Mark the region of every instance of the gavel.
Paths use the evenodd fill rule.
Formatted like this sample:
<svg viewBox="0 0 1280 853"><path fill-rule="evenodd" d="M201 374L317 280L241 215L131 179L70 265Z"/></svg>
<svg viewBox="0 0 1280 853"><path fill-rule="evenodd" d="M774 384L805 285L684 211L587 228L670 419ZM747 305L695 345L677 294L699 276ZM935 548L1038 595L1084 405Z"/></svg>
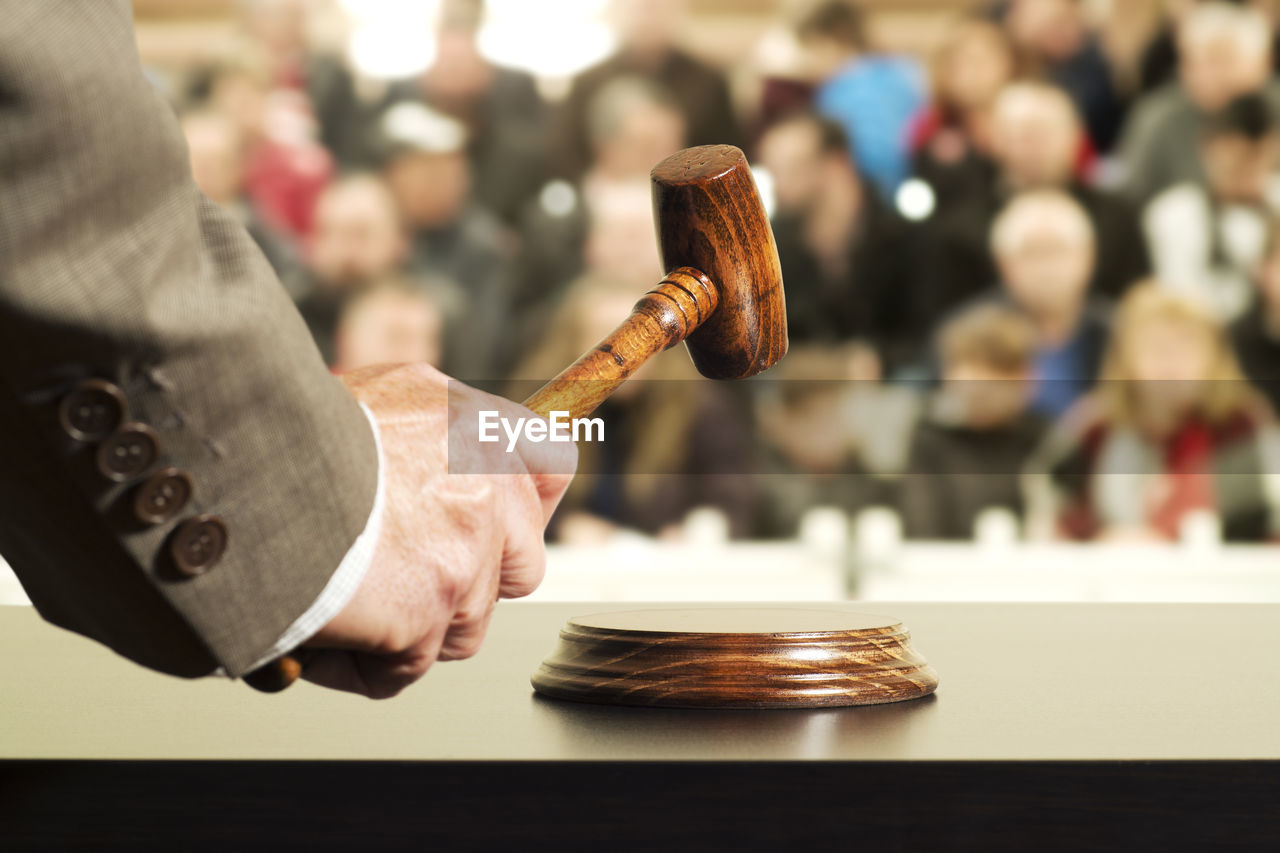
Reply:
<svg viewBox="0 0 1280 853"><path fill-rule="evenodd" d="M630 314L617 328L523 403L544 419L554 412L566 412L573 418L588 415L652 356L683 341L699 373L715 380L746 379L771 367L785 355L788 345L782 276L774 236L744 153L734 146L714 145L684 149L663 160L651 172L654 215L665 279L641 297ZM320 650L300 648L244 676L245 683L263 692L279 692L300 678L307 660Z"/></svg>

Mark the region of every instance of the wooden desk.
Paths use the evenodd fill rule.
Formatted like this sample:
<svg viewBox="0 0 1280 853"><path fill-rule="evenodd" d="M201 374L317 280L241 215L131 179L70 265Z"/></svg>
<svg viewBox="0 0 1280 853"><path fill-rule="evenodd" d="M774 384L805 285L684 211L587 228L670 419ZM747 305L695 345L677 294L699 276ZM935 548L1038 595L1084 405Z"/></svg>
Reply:
<svg viewBox="0 0 1280 853"><path fill-rule="evenodd" d="M173 832L185 842L274 837L350 847L352 840L524 841L550 832L568 841L630 838L643 848L665 835L717 839L730 849L749 842L883 838L917 849L940 839L992 845L1031 834L1052 846L1131 838L1145 846L1280 838L1280 605L824 604L899 616L942 679L936 696L904 704L820 711L718 712L612 708L560 703L533 695L528 679L568 616L629 606L503 603L483 652L471 661L438 665L424 681L393 701L373 702L304 685L271 697L219 679L188 682L152 674L87 641L45 625L27 608L0 608L0 831L69 843L120 831L142 841Z"/></svg>

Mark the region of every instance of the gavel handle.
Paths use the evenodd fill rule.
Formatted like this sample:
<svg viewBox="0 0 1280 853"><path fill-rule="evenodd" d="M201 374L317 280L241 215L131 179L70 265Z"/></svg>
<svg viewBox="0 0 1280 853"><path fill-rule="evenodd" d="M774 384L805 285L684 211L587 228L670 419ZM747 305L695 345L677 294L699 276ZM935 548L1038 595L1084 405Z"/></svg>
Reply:
<svg viewBox="0 0 1280 853"><path fill-rule="evenodd" d="M256 690L266 693L278 693L289 687L300 678L305 668L319 651L301 647L276 659L243 676L242 680Z"/></svg>
<svg viewBox="0 0 1280 853"><path fill-rule="evenodd" d="M711 316L718 304L718 288L704 273L690 267L681 267L673 271L637 302L628 318L600 342L526 400L523 405L545 418L553 411L564 411L572 418L586 416L652 356L681 342Z"/></svg>
<svg viewBox="0 0 1280 853"><path fill-rule="evenodd" d="M653 355L681 342L711 316L718 304L718 292L714 283L701 271L688 267L682 267L673 271L639 300L628 318L600 342L526 400L523 405L544 418L555 412L566 412L569 418L583 417L592 411ZM269 693L281 692L298 680L317 651L300 647L244 676L243 680L256 690Z"/></svg>

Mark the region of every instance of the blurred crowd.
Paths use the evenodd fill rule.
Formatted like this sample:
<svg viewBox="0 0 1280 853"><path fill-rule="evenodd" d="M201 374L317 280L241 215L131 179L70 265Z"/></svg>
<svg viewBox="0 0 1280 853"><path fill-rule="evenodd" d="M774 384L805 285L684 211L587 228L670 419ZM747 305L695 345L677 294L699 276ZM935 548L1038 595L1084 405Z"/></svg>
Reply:
<svg viewBox="0 0 1280 853"><path fill-rule="evenodd" d="M582 447L582 469L552 528L564 542L598 541L623 531L678 537L681 518L696 506L722 508L737 537L789 537L810 507L896 506L910 537L967 540L981 511L997 506L1015 514L1029 536L1089 540L1177 539L1187 519L1213 515L1227 540L1266 541L1280 534L1280 438L1273 409L1280 400L1280 20L1270 2L1003 0L957 13L931 56L882 52L858 2L818 0L789 7L759 52L732 68L713 67L682 45L686 10L678 0L616 0L611 11L618 48L553 99L532 75L493 63L480 48L483 0L443 0L431 66L413 78L368 85L341 55L313 46L304 0L245 0L237 49L185 78L175 99L200 189L240 216L291 293L335 372L387 361L429 361L453 376L511 394L555 374L612 328L663 274L653 236L648 170L682 146L728 142L748 151L771 214L786 286L792 354L760 379L728 386L700 380L681 351L664 352L603 406L608 442Z"/></svg>

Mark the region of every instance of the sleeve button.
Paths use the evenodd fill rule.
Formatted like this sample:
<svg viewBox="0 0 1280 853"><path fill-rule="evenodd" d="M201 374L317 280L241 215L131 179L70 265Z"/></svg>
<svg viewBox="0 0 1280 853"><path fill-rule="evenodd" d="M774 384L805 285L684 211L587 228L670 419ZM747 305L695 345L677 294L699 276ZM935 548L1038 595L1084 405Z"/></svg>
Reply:
<svg viewBox="0 0 1280 853"><path fill-rule="evenodd" d="M97 456L98 467L103 476L117 482L125 482L140 477L155 463L159 455L159 440L152 428L140 423L130 423L122 426L104 440L98 449Z"/></svg>
<svg viewBox="0 0 1280 853"><path fill-rule="evenodd" d="M184 522L176 529L170 544L170 554L178 571L189 577L202 574L215 566L224 554L228 540L228 530L221 518L211 515L199 515Z"/></svg>
<svg viewBox="0 0 1280 853"><path fill-rule="evenodd" d="M138 520L146 524L161 524L172 520L186 507L193 493L193 481L188 473L179 469L170 467L160 470L150 477L138 490L134 499L134 512Z"/></svg>
<svg viewBox="0 0 1280 853"><path fill-rule="evenodd" d="M59 421L65 432L76 440L84 442L97 442L112 434L123 421L127 411L127 401L122 391L112 383L93 378L82 383L62 400L59 409Z"/></svg>

